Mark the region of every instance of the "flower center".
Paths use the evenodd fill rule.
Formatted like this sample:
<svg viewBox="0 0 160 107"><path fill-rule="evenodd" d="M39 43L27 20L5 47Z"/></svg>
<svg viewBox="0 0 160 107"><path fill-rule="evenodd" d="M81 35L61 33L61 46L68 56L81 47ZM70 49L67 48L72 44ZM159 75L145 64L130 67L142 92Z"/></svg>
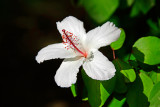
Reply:
<svg viewBox="0 0 160 107"><path fill-rule="evenodd" d="M65 47L67 50L71 48L72 49L76 52L77 51L82 54L85 58L87 57L87 53L86 52L82 52L77 46L79 45L78 41L80 40L76 37L78 36L73 35L73 33L69 32L64 29L62 30L63 34L62 36L63 42L63 44L67 46Z"/></svg>

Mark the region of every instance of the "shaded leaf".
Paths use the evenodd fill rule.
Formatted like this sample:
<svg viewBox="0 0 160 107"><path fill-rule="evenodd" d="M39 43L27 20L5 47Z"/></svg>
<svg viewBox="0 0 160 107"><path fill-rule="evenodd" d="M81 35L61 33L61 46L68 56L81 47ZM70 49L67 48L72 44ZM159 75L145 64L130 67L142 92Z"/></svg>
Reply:
<svg viewBox="0 0 160 107"><path fill-rule="evenodd" d="M115 59L113 62L115 65L117 72L120 72L122 75L123 73L123 75L125 78L126 82L132 82L136 79L136 75L134 69L132 69L132 68L129 64L124 62L119 59Z"/></svg>
<svg viewBox="0 0 160 107"><path fill-rule="evenodd" d="M113 90L115 85L115 77L114 77L111 79L106 81L102 81L94 80L89 77L86 74L84 70L82 70L82 77L87 90L88 95L88 99L91 106L94 107L102 107L107 99L109 97Z"/></svg>
<svg viewBox="0 0 160 107"><path fill-rule="evenodd" d="M109 0L81 0L82 5L83 5L87 12L93 20L94 20L98 23L103 23L110 18L110 17L115 11L118 7L119 3L119 0L111 0L113 1Z"/></svg>
<svg viewBox="0 0 160 107"><path fill-rule="evenodd" d="M159 23L157 23L160 22L158 18L158 21L159 22L154 22L153 20L149 19L147 21L148 26L149 24L150 30L150 34L154 34L155 36L160 37L160 27Z"/></svg>
<svg viewBox="0 0 160 107"><path fill-rule="evenodd" d="M130 17L134 17L138 15L140 12L140 11L137 5L135 4L137 3L135 3L132 8L131 10Z"/></svg>
<svg viewBox="0 0 160 107"><path fill-rule="evenodd" d="M124 62L129 63L129 61L133 60L137 60L136 59L133 54L129 53L131 54L128 54L124 55L122 59L124 60L122 61L126 61Z"/></svg>
<svg viewBox="0 0 160 107"><path fill-rule="evenodd" d="M131 17L135 17L136 16L141 12L144 14L146 14L153 6L154 8L155 2L155 0L136 0L133 5L130 15Z"/></svg>
<svg viewBox="0 0 160 107"><path fill-rule="evenodd" d="M130 6L134 3L135 0L127 0L127 5Z"/></svg>
<svg viewBox="0 0 160 107"><path fill-rule="evenodd" d="M138 6L141 11L145 14L155 5L155 0L136 0Z"/></svg>
<svg viewBox="0 0 160 107"><path fill-rule="evenodd" d="M150 78L144 73L140 73L140 75L137 75L136 81L130 86L126 97L127 99L127 103L128 103L130 107L148 107L149 105L148 99L147 96L149 95L151 88L152 90L153 84Z"/></svg>
<svg viewBox="0 0 160 107"><path fill-rule="evenodd" d="M158 18L158 23L160 29L160 18Z"/></svg>
<svg viewBox="0 0 160 107"><path fill-rule="evenodd" d="M82 101L87 101L88 99L88 95L86 87L84 87L83 90L82 97Z"/></svg>
<svg viewBox="0 0 160 107"><path fill-rule="evenodd" d="M158 24L154 22L150 19L148 19L147 22L151 29L155 30L153 31L158 31L159 30L158 25Z"/></svg>
<svg viewBox="0 0 160 107"><path fill-rule="evenodd" d="M140 68L144 70L145 71L149 71L147 72L154 70L158 70L157 65L150 65L143 63L139 61L137 61L138 64Z"/></svg>
<svg viewBox="0 0 160 107"><path fill-rule="evenodd" d="M160 43L160 39L156 37L152 36L147 36L149 37L143 37L136 41L134 45L133 46L133 54L136 58L138 61L143 62L147 64L152 65L159 64L160 62L160 47L159 49Z"/></svg>
<svg viewBox="0 0 160 107"><path fill-rule="evenodd" d="M112 49L117 50L121 48L125 40L125 33L123 29L121 27L120 30L121 28L121 33L119 39L116 41L112 43L110 44L112 45L110 45Z"/></svg>

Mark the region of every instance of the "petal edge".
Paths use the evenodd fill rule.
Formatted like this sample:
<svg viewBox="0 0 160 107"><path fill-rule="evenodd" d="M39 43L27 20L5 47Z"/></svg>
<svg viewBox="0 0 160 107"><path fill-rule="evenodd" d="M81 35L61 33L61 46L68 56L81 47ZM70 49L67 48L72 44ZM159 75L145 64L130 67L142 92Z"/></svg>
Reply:
<svg viewBox="0 0 160 107"><path fill-rule="evenodd" d="M97 51L95 53L94 51L94 56L92 60L90 61L85 62L83 65L83 67L87 75L93 79L100 80L108 80L112 78L115 74L116 70L112 62L109 61L107 57L104 56L101 52Z"/></svg>
<svg viewBox="0 0 160 107"><path fill-rule="evenodd" d="M50 45L49 45L41 49L38 53L36 57L36 61L39 63L43 62L43 61L52 59L61 58L70 58L75 57L78 55L72 51L74 50L69 49L71 50L69 50L65 49L65 47L63 43L58 43Z"/></svg>
<svg viewBox="0 0 160 107"><path fill-rule="evenodd" d="M77 78L77 74L79 71L79 67L82 65L84 58L80 57L75 57L77 58L72 58L66 59L63 61L61 65L57 71L55 76L55 80L58 86L63 87L69 87L73 84L76 83Z"/></svg>

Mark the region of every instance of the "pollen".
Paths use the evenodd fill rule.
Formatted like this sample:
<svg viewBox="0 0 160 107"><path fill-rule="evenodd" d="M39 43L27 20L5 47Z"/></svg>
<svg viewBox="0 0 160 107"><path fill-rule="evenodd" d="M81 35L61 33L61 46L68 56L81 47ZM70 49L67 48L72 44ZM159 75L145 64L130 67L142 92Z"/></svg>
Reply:
<svg viewBox="0 0 160 107"><path fill-rule="evenodd" d="M67 50L72 49L75 51L73 52L78 52L82 54L85 58L87 57L87 53L86 52L82 52L78 47L79 43L79 40L77 36L70 32L65 30L65 29L62 30L63 34L62 35L63 43L65 46L65 47Z"/></svg>

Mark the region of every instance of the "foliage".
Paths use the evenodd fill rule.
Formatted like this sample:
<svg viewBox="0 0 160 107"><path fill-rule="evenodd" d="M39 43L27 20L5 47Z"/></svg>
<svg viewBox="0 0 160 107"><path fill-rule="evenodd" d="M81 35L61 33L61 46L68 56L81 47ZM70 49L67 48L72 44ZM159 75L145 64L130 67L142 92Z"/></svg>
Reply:
<svg viewBox="0 0 160 107"><path fill-rule="evenodd" d="M116 57L114 57L112 61L115 66L116 70L116 75L111 79L107 81L102 81L94 80L89 77L85 74L84 70L82 68L82 76L85 89L86 87L85 100L89 101L91 107L102 107L103 105L106 107L120 107L124 106L135 107L156 107L160 106L160 102L159 98L160 94L160 38L160 20L158 12L160 2L154 0L97 0L79 0L78 5L85 9L87 13L94 23L100 25L106 21L113 21L117 26L121 27L121 34L119 39L111 44L110 46L115 53ZM75 86L70 87L74 96L77 96Z"/></svg>
<svg viewBox="0 0 160 107"><path fill-rule="evenodd" d="M125 33L123 29L121 27L121 32L120 36L118 40L112 43L110 44L112 45L110 45L112 49L117 50L121 48L125 40Z"/></svg>
<svg viewBox="0 0 160 107"><path fill-rule="evenodd" d="M152 36L147 36L149 37L145 37L138 39L140 40L137 40L133 46L133 54L137 59L138 60L141 62L151 65L159 64L160 62L160 58L159 56L160 50L159 46L160 48L160 39L156 37Z"/></svg>
<svg viewBox="0 0 160 107"><path fill-rule="evenodd" d="M97 0L81 0L81 5L84 6L84 7L90 16L90 17L94 18L92 19L99 23L103 23L104 22L108 19L109 19L112 14L114 13L117 8L119 4L119 0L111 0L113 1L109 0L99 0L97 3Z"/></svg>
<svg viewBox="0 0 160 107"><path fill-rule="evenodd" d="M160 98L159 99L160 95L160 82L159 82L156 84L155 85L152 90L149 97L150 105L150 107L158 107L159 106Z"/></svg>

